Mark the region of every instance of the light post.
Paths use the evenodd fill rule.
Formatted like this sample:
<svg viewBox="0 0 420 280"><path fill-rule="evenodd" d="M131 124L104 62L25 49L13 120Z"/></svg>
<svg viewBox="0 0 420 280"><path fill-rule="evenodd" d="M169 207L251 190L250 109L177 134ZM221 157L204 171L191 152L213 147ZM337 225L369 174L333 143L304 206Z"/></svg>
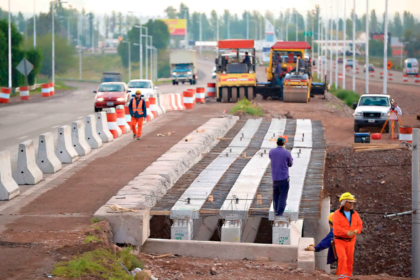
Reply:
<svg viewBox="0 0 420 280"><path fill-rule="evenodd" d="M187 48L188 44L188 20L187 15L188 9L184 8L182 8L181 11L185 13L186 26L185 29L185 48Z"/></svg>
<svg viewBox="0 0 420 280"><path fill-rule="evenodd" d="M51 2L52 23L52 82L54 85L55 81L55 44L54 39L55 41L54 32L54 8L55 4L61 4L66 3L68 2L53 1L55 2Z"/></svg>
<svg viewBox="0 0 420 280"><path fill-rule="evenodd" d="M79 80L83 79L82 78L82 51L81 46L80 33L79 28L80 30L79 22L78 20L77 28L77 32L79 51Z"/></svg>
<svg viewBox="0 0 420 280"><path fill-rule="evenodd" d="M356 49L355 45L356 29L355 31L356 25L356 16L355 12L356 6L356 0L353 0L353 43L352 41L353 45L352 47L353 51L353 90L355 93L356 89L356 58L355 53ZM386 80L386 79L387 78L383 79Z"/></svg>
<svg viewBox="0 0 420 280"><path fill-rule="evenodd" d="M152 44L152 36L148 35L143 35L141 36L146 38L146 48L145 63L146 61L145 66L145 79L148 79L148 63L149 65L148 58L148 51L147 51L149 47L147 46L148 44L147 38L151 39L150 40L150 42L149 46L153 45Z"/></svg>
<svg viewBox="0 0 420 280"><path fill-rule="evenodd" d="M8 0L8 6L9 10L8 17L8 86L11 90L12 86L12 72L11 65L12 67L11 50L11 17L10 4L10 0Z"/></svg>
<svg viewBox="0 0 420 280"><path fill-rule="evenodd" d="M365 61L366 70L365 74L366 86L365 92L366 94L369 93L369 51L369 9L369 0L366 0L366 38L365 57L366 63Z"/></svg>
<svg viewBox="0 0 420 280"><path fill-rule="evenodd" d="M346 79L346 71L345 67L346 63L346 0L344 0L344 10L343 27L343 86L342 84L343 91L346 87L345 83Z"/></svg>
<svg viewBox="0 0 420 280"><path fill-rule="evenodd" d="M339 6L337 2L336 24L336 58L335 62L336 64L335 79L335 83L337 90L338 88L338 55L339 51L338 50L338 42L339 24L339 20L338 16L339 10Z"/></svg>
<svg viewBox="0 0 420 280"><path fill-rule="evenodd" d="M148 34L148 28L140 25L135 25L135 28L139 28L139 38L140 42L139 59L139 71L140 79L144 78L143 77L142 64L143 66L143 51L141 45L142 47L142 29L146 29L146 34Z"/></svg>
<svg viewBox="0 0 420 280"><path fill-rule="evenodd" d="M129 82L131 79L131 43L128 41L123 40L122 42L125 43L129 44L128 45L128 60L129 76Z"/></svg>
<svg viewBox="0 0 420 280"><path fill-rule="evenodd" d="M249 39L249 12L247 12L247 32L246 30L247 33L246 38Z"/></svg>
<svg viewBox="0 0 420 280"><path fill-rule="evenodd" d="M296 41L298 41L298 14L296 10L293 12L295 12L296 20Z"/></svg>
<svg viewBox="0 0 420 280"><path fill-rule="evenodd" d="M34 20L33 24L34 28L33 26L34 30L34 37L33 35L34 39L33 37L34 49L36 46L36 12L35 8L36 4L36 0L34 0L34 16L33 14Z"/></svg>
<svg viewBox="0 0 420 280"><path fill-rule="evenodd" d="M202 50L202 42L203 44L202 37L202 13L200 13L199 29L199 34L200 46L199 51L201 56Z"/></svg>
<svg viewBox="0 0 420 280"><path fill-rule="evenodd" d="M331 11L330 28L330 80L332 83L333 79L333 0L332 0Z"/></svg>
<svg viewBox="0 0 420 280"><path fill-rule="evenodd" d="M384 21L385 19L384 27L385 25L384 32L384 66L383 64L384 69L383 86L383 90L384 94L387 94L387 86L388 72L387 65L388 63L387 58L387 54L388 34L388 0L386 0L385 3L385 16ZM415 255L413 251L413 264L418 263L420 259L420 256L418 252L415 253ZM415 274L420 275L420 268L415 268L417 269L413 269L413 275ZM416 261L415 258L419 258ZM414 272L417 271L417 273ZM413 276L416 277L418 276Z"/></svg>

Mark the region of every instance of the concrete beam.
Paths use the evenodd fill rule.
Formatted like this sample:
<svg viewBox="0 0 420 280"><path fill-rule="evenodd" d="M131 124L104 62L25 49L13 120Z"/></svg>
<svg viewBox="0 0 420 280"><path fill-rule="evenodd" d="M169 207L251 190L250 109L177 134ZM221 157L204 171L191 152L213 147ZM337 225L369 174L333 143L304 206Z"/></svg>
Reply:
<svg viewBox="0 0 420 280"><path fill-rule="evenodd" d="M255 260L263 258L267 258L271 261L275 261L287 263L296 262L298 257L297 253L298 247L289 245L279 246L268 244L235 243L227 242L197 241L170 240L164 239L153 239L149 238L141 248L141 252L148 254L165 254L169 253L183 255L181 256L204 258L217 258L229 260L241 260L245 257L250 260Z"/></svg>
<svg viewBox="0 0 420 280"><path fill-rule="evenodd" d="M315 256L314 252L310 251L305 251L305 247L306 249L310 244L314 244L314 239L312 238L300 238L298 248L298 256L297 267L303 269L305 272L310 273L314 273L315 269Z"/></svg>
<svg viewBox="0 0 420 280"><path fill-rule="evenodd" d="M249 217L247 220L245 225L244 228L241 239L243 243L254 243L257 235L258 233L259 226L262 218L260 217Z"/></svg>

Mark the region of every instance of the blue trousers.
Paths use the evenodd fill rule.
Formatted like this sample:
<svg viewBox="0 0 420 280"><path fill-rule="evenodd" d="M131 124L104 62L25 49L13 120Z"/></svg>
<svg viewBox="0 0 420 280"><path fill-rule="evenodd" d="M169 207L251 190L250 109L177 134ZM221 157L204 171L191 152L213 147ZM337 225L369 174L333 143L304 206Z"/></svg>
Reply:
<svg viewBox="0 0 420 280"><path fill-rule="evenodd" d="M288 195L289 187L289 179L290 178L278 181L273 181L273 204L276 215L277 216L282 216L284 211L286 207L286 203Z"/></svg>

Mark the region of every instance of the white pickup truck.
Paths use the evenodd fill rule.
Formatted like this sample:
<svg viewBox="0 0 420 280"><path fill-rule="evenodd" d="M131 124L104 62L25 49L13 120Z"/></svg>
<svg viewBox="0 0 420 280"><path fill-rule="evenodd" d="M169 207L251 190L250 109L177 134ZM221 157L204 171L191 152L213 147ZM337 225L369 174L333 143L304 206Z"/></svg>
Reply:
<svg viewBox="0 0 420 280"><path fill-rule="evenodd" d="M353 108L355 109L354 116L354 131L359 132L361 127L383 127L388 117L388 112L390 108L390 96L383 94L366 94L361 96L358 103L353 103ZM385 133L389 131L389 127L388 123L385 129Z"/></svg>
<svg viewBox="0 0 420 280"><path fill-rule="evenodd" d="M136 90L140 90L142 94L145 98L156 96L157 96L157 91L158 87L154 86L153 82L152 80L140 79L129 80L131 81L128 84L128 88L131 92L131 98L136 96L135 95Z"/></svg>

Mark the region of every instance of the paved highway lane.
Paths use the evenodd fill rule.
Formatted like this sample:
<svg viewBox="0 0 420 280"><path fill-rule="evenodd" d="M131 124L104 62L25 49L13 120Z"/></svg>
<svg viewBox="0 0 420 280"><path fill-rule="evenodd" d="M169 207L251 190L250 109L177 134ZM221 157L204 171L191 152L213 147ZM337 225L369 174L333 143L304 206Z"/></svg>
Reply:
<svg viewBox="0 0 420 280"><path fill-rule="evenodd" d="M57 132L58 127L64 125L70 125L74 121L80 119L84 120L87 115L94 114L94 95L93 91L97 89L98 84L90 83L69 82L68 84L78 89L68 91L64 94L54 96L50 98L42 99L28 103L21 102L0 106L0 151L8 150L11 154L12 164L13 171L16 167L18 144L30 139L34 141L35 146L37 151L38 145L38 138L40 134L47 132L53 132L56 144ZM214 65L214 59L209 58L208 60L202 59L198 59L198 81L196 85L182 84L175 86L171 84L163 84L158 86L158 91L163 94L170 93L179 93L189 88L202 87L206 87L207 83L215 80L211 80L211 72Z"/></svg>

